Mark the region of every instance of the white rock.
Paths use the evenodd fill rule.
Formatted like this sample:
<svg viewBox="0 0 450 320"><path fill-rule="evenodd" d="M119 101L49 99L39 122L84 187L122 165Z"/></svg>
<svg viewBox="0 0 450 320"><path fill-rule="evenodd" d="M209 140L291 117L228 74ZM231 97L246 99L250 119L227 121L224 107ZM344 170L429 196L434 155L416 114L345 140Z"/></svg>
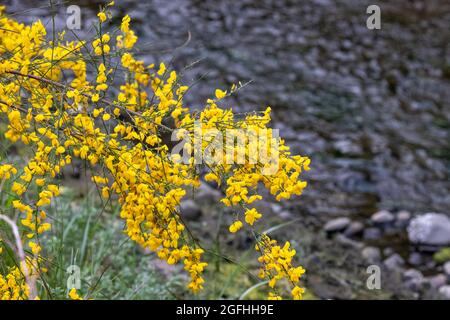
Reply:
<svg viewBox="0 0 450 320"><path fill-rule="evenodd" d="M375 263L381 260L381 253L379 248L368 246L370 247L365 247L361 252L366 261L370 263Z"/></svg>
<svg viewBox="0 0 450 320"><path fill-rule="evenodd" d="M333 219L327 222L324 227L324 230L328 232L333 232L342 230L346 228L350 223L350 219L346 217L342 217L334 219Z"/></svg>
<svg viewBox="0 0 450 320"><path fill-rule="evenodd" d="M443 266L443 270L448 277L450 278L450 261L447 261Z"/></svg>
<svg viewBox="0 0 450 320"><path fill-rule="evenodd" d="M443 274L437 274L437 275L429 277L426 279L430 285L432 287L430 288L436 289L446 284L447 280L447 277Z"/></svg>
<svg viewBox="0 0 450 320"><path fill-rule="evenodd" d="M445 285L439 288L439 292L444 299L450 300L450 285Z"/></svg>
<svg viewBox="0 0 450 320"><path fill-rule="evenodd" d="M403 227L402 228L407 226L411 216L410 212L404 210L399 212L398 211L396 218L396 223L395 221L396 226L401 227Z"/></svg>
<svg viewBox="0 0 450 320"><path fill-rule="evenodd" d="M395 217L393 214L386 210L382 210L378 212L377 212L371 216L371 220L375 223L380 224L385 224L390 223L394 221Z"/></svg>
<svg viewBox="0 0 450 320"><path fill-rule="evenodd" d="M435 213L427 213L412 219L408 227L408 234L409 240L413 243L421 244L438 246L442 246L450 244L450 221L449 217L443 214Z"/></svg>

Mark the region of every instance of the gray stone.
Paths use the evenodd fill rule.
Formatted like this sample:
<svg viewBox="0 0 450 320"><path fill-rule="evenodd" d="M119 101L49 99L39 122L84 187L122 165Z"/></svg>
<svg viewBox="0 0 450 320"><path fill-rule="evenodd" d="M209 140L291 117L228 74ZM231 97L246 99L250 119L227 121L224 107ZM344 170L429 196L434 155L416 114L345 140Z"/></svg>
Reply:
<svg viewBox="0 0 450 320"><path fill-rule="evenodd" d="M381 257L381 253L379 248L368 246L363 249L361 253L365 260L369 263L375 263L380 261Z"/></svg>
<svg viewBox="0 0 450 320"><path fill-rule="evenodd" d="M404 280L417 279L422 279L423 281L424 277L423 274L418 270L414 269L407 269L403 274L403 276Z"/></svg>
<svg viewBox="0 0 450 320"><path fill-rule="evenodd" d="M403 275L404 283L405 287L409 290L414 291L412 292L417 292L421 291L423 287L426 282L423 275L420 271L414 269L410 269L406 271L405 271Z"/></svg>
<svg viewBox="0 0 450 320"><path fill-rule="evenodd" d="M395 253L394 249L391 248L391 247L387 247L383 249L383 252L384 256L389 256Z"/></svg>
<svg viewBox="0 0 450 320"><path fill-rule="evenodd" d="M381 232L379 229L375 228L369 228L364 230L363 237L366 240L375 240L381 237Z"/></svg>
<svg viewBox="0 0 450 320"><path fill-rule="evenodd" d="M402 257L398 254L395 253L391 255L391 256L384 260L384 264L387 268L392 270L395 269L399 269L404 265L404 261Z"/></svg>
<svg viewBox="0 0 450 320"><path fill-rule="evenodd" d="M272 210L275 214L279 214L283 209L283 208L280 204L276 203L271 203L270 205Z"/></svg>
<svg viewBox="0 0 450 320"><path fill-rule="evenodd" d="M411 216L410 212L404 210L397 213L396 218L395 225L398 227L402 228L407 226Z"/></svg>
<svg viewBox="0 0 450 320"><path fill-rule="evenodd" d="M202 212L200 208L193 200L189 199L181 201L180 206L180 212L183 217L187 219L191 219L194 220L199 218L202 214Z"/></svg>
<svg viewBox="0 0 450 320"><path fill-rule="evenodd" d="M333 232L340 231L346 228L350 223L350 219L346 217L342 217L334 219L333 219L327 222L324 227L324 230L328 232Z"/></svg>
<svg viewBox="0 0 450 320"><path fill-rule="evenodd" d="M395 216L393 214L386 210L382 210L378 212L377 212L371 216L371 221L377 224L388 224L394 221L395 220Z"/></svg>
<svg viewBox="0 0 450 320"><path fill-rule="evenodd" d="M364 244L360 242L347 238L346 236L342 234L338 234L336 238L336 242L337 241L345 247L359 250L363 248Z"/></svg>
<svg viewBox="0 0 450 320"><path fill-rule="evenodd" d="M447 279L446 275L442 274L438 274L434 276L427 277L426 280L430 285L431 288L436 289L446 284L447 283Z"/></svg>
<svg viewBox="0 0 450 320"><path fill-rule="evenodd" d="M354 236L360 234L364 229L364 224L358 221L354 221L356 222L351 222L345 230L344 233L347 236Z"/></svg>
<svg viewBox="0 0 450 320"><path fill-rule="evenodd" d="M442 297L443 298L447 300L450 300L450 285L444 285L439 288L439 293Z"/></svg>
<svg viewBox="0 0 450 320"><path fill-rule="evenodd" d="M423 263L423 259L421 254L416 252L412 252L414 253L411 253L408 259L408 263L414 266L418 266L422 264Z"/></svg>
<svg viewBox="0 0 450 320"><path fill-rule="evenodd" d="M446 215L437 213L426 213L415 218L410 221L408 228L408 235L409 239L412 243L436 246L442 246L450 244L450 219Z"/></svg>
<svg viewBox="0 0 450 320"><path fill-rule="evenodd" d="M293 217L292 213L290 211L286 210L282 210L282 211L278 213L279 217L283 219L292 219Z"/></svg>
<svg viewBox="0 0 450 320"><path fill-rule="evenodd" d="M206 203L204 202L211 203L218 202L223 196L221 192L219 190L215 189L208 184L206 183L202 183L196 192L194 196L195 200L199 203Z"/></svg>
<svg viewBox="0 0 450 320"><path fill-rule="evenodd" d="M444 272L447 276L448 277L450 278L450 261L447 261L443 266L443 270Z"/></svg>

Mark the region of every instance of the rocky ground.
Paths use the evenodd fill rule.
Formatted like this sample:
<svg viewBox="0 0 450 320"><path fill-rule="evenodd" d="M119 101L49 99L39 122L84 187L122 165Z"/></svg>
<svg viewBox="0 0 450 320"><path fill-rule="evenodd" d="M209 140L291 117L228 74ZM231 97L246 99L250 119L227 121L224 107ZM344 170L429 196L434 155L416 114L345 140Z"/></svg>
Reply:
<svg viewBox="0 0 450 320"><path fill-rule="evenodd" d="M265 202L258 204L258 210L264 213L267 227L276 226L273 235L277 238L291 241L299 253L299 260L308 270L304 283L313 297L332 299L449 299L450 277L450 250L444 248L450 245L450 220L447 215L436 213L429 213L412 216L410 212L403 210L394 213L386 210L377 211L366 220L353 220L345 216L329 219L324 223L313 216L307 214L299 216L298 212L292 211L274 203ZM216 230L210 226L215 226L222 209L216 204L224 194L204 183L200 190L182 203L181 211L190 223L192 228L206 241L213 241ZM367 285L369 274L367 268L372 265L379 266L381 273L381 288L370 290ZM227 243L233 249L244 251L252 247L252 241L244 236ZM226 227L230 221L225 214L222 218L222 231L226 235ZM284 226L287 220L289 226Z"/></svg>
<svg viewBox="0 0 450 320"><path fill-rule="evenodd" d="M116 14L130 13L142 43L138 54L148 62L169 61L193 87L187 101L191 108L196 109L211 95L215 87L225 88L238 81L253 81L237 94L225 100L225 104L239 110L262 110L269 104L274 110L275 125L294 151L312 157L312 170L306 177L310 185L303 196L282 206L270 202L260 205L276 223L294 221L277 236L294 240L301 253L300 260L308 270L305 286L318 298L450 298L450 266L444 248L450 245L450 61L450 0L377 1L382 13L382 29L374 31L366 28L366 7L374 1L340 0L304 0L180 1L140 1L123 0L117 3ZM217 191L208 190L206 201L201 194L183 205L183 211L189 211L198 222L216 217L218 210L207 201L218 197ZM40 17L48 21L48 8L28 10L36 2L23 0L6 0L9 10L26 22ZM380 266L382 273L382 290L368 290L366 267L372 264ZM95 19L96 4L91 1L80 1L85 26ZM65 26L65 7L58 7L56 26ZM186 46L181 46L188 38L188 32L192 36ZM80 33L88 33L89 29L84 26Z"/></svg>

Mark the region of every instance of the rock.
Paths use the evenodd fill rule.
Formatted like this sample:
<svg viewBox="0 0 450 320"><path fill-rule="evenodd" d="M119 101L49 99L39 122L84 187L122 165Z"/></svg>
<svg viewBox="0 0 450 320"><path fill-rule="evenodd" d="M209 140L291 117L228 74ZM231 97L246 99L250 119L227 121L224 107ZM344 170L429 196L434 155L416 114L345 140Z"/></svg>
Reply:
<svg viewBox="0 0 450 320"><path fill-rule="evenodd" d="M218 202L223 196L221 192L219 190L215 189L208 184L203 182L196 192L194 196L195 200L199 203L206 203L204 202L211 203Z"/></svg>
<svg viewBox="0 0 450 320"><path fill-rule="evenodd" d="M413 269L409 269L403 273L403 278L405 282L405 286L410 290L417 292L417 291L421 291L425 282L426 282L423 275L420 271Z"/></svg>
<svg viewBox="0 0 450 320"><path fill-rule="evenodd" d="M446 262L443 266L443 270L445 274L446 274L449 279L450 279L450 261Z"/></svg>
<svg viewBox="0 0 450 320"><path fill-rule="evenodd" d="M415 218L410 221L408 228L408 234L409 240L413 243L417 244L421 244L433 246L444 246L450 244L450 218L443 214L435 213L426 213Z"/></svg>
<svg viewBox="0 0 450 320"><path fill-rule="evenodd" d="M358 221L354 221L356 222L351 222L347 227L344 232L345 235L351 237L351 236L355 236L359 234L364 230L364 224Z"/></svg>
<svg viewBox="0 0 450 320"><path fill-rule="evenodd" d="M387 247L383 249L383 252L384 256L389 256L395 253L394 249L391 248L391 247Z"/></svg>
<svg viewBox="0 0 450 320"><path fill-rule="evenodd" d="M407 226L411 216L410 212L406 211L403 210L403 211L398 212L396 218L395 225L400 228L403 228Z"/></svg>
<svg viewBox="0 0 450 320"><path fill-rule="evenodd" d="M278 213L279 217L286 220L294 218L293 217L293 216L291 212L287 210L282 210L282 211Z"/></svg>
<svg viewBox="0 0 450 320"><path fill-rule="evenodd" d="M278 214L283 210L283 208L280 204L276 203L270 203L271 208L273 212L273 213Z"/></svg>
<svg viewBox="0 0 450 320"><path fill-rule="evenodd" d="M399 269L404 265L404 261L402 257L398 254L395 253L391 255L391 256L384 260L384 264L387 268L392 270L395 269Z"/></svg>
<svg viewBox="0 0 450 320"><path fill-rule="evenodd" d="M361 253L365 260L369 263L376 263L380 261L381 257L381 253L379 248L368 246L363 249Z"/></svg>
<svg viewBox="0 0 450 320"><path fill-rule="evenodd" d="M199 218L202 214L202 212L200 208L193 200L189 199L181 201L180 206L180 212L183 217L183 218L190 219L194 220Z"/></svg>
<svg viewBox="0 0 450 320"><path fill-rule="evenodd" d="M426 280L430 285L430 287L436 289L446 284L447 283L447 279L446 275L442 274L437 274L437 275L426 278Z"/></svg>
<svg viewBox="0 0 450 320"><path fill-rule="evenodd" d="M423 263L423 259L421 254L416 252L412 252L414 253L411 253L408 259L408 263L414 266L418 266L422 264Z"/></svg>
<svg viewBox="0 0 450 320"><path fill-rule="evenodd" d="M388 224L394 221L395 220L395 216L393 214L386 210L382 210L378 212L377 212L371 216L371 221L375 223L375 224L384 225Z"/></svg>
<svg viewBox="0 0 450 320"><path fill-rule="evenodd" d="M444 285L439 288L439 293L444 299L449 300L450 300L450 285Z"/></svg>
<svg viewBox="0 0 450 320"><path fill-rule="evenodd" d="M375 240L381 237L381 232L379 229L375 228L369 228L364 230L363 237L366 240Z"/></svg>
<svg viewBox="0 0 450 320"><path fill-rule="evenodd" d="M350 223L350 219L346 217L342 217L334 219L333 219L329 221L325 224L324 229L327 232L333 232L340 231L346 228Z"/></svg>
<svg viewBox="0 0 450 320"><path fill-rule="evenodd" d="M424 277L422 273L418 270L414 269L407 269L403 274L403 276L404 280L417 279L424 279Z"/></svg>
<svg viewBox="0 0 450 320"><path fill-rule="evenodd" d="M346 236L342 234L338 234L336 238L336 242L337 241L341 244L346 247L355 249L360 250L364 245L363 243L347 238Z"/></svg>

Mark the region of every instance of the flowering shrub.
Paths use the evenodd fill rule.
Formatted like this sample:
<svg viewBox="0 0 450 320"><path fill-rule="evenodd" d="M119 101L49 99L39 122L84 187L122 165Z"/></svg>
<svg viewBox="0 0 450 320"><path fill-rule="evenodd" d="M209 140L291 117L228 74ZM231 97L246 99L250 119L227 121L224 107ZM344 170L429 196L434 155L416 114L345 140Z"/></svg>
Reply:
<svg viewBox="0 0 450 320"><path fill-rule="evenodd" d="M238 89L236 85L225 91L218 89L200 112L192 112L182 101L189 88L177 82L177 72L167 70L165 65L147 65L134 57L133 50L138 38L130 27L131 20L128 15L123 18L120 28L111 33L103 32L111 17L110 3L98 13L97 36L91 41L64 42L64 31L50 41L46 38L46 30L40 21L26 26L3 14L4 8L0 6L0 119L8 125L4 136L12 143L31 152L23 166L0 158L0 192L11 194L13 211L20 214L20 239L27 248L23 262L28 266L26 274L19 265L0 277L0 299L38 298L37 292L30 292L33 278L26 281L25 275L45 272L42 261L45 251L42 245L42 234L52 229L52 221L45 210L60 193L58 180L63 168L78 158L88 163L93 173L91 180L106 201L117 201L120 205L120 216L125 222L125 234L139 245L154 252L169 264L182 263L190 278L188 286L194 293L202 289L204 282L202 275L208 264L202 258L204 249L188 229L179 211L179 205L188 188L199 188L201 176L207 181L213 181L224 190L223 206L233 207L234 221L228 228L231 233L237 233L245 226L253 236L261 265L259 276L267 280L272 290L268 299L281 299L282 293L277 288L277 283L284 278L292 285L292 298L300 299L304 290L298 284L304 269L292 264L295 253L288 242L281 246L266 234L258 233L254 225L262 216L251 204L263 199L259 188L265 188L279 201L301 194L307 183L299 179L303 170L308 170L310 161L307 157L292 155L282 139L278 139L268 125L270 121L270 107L264 113L251 113L243 117L219 106L220 101ZM182 150L189 155L186 159L170 150L170 143L163 138L168 134L186 141ZM230 129L239 141L248 141L234 149L234 142L225 145L224 152L211 151L211 147L230 135ZM16 247L5 239L0 244L16 251ZM200 164L192 154L193 149L205 160ZM72 289L69 296L74 299L82 298ZM125 73L121 82L114 75L119 72ZM267 151L265 157L256 157L263 150ZM275 156L277 161L266 161ZM275 170L264 174L275 165Z"/></svg>

